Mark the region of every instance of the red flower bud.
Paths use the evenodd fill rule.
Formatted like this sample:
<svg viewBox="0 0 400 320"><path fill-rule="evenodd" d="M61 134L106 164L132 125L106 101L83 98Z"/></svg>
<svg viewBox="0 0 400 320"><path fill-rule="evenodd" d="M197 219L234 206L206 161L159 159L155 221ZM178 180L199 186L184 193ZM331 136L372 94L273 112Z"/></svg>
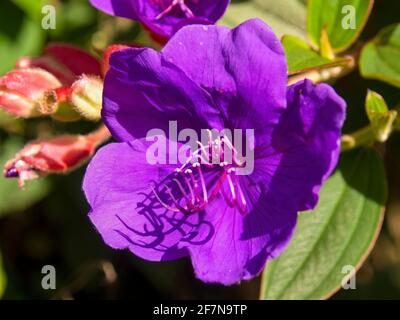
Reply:
<svg viewBox="0 0 400 320"><path fill-rule="evenodd" d="M9 72L2 77L0 77L0 108L16 116L27 117L39 115L38 109L44 94L47 91L60 87L61 84L53 75L46 71L38 68L30 68L28 69L18 69Z"/></svg>
<svg viewBox="0 0 400 320"><path fill-rule="evenodd" d="M48 71L58 78L62 83L64 85L70 85L80 76L84 74L91 75L101 75L100 63L90 54L77 47L65 44L50 44L44 51L42 56L37 58L31 58L25 57L18 60L16 64L17 68L23 68L38 67Z"/></svg>
<svg viewBox="0 0 400 320"><path fill-rule="evenodd" d="M0 83L0 104L4 105L4 108L15 115L29 117L39 115L49 115L53 118L60 121L76 121L80 119L80 114L77 113L71 105L70 96L72 85L84 76L88 76L97 77L101 76L101 69L100 62L88 53L74 46L63 44L52 44L45 49L43 55L37 58L31 58L27 57L19 59L16 64L17 70L12 71L1 79L4 79ZM31 73L31 70L40 70L40 75L49 77L52 85L48 85L49 80L43 81L39 78L30 77L26 76ZM15 86L15 82L18 82L18 90L10 90ZM6 83L1 88L2 82Z"/></svg>
<svg viewBox="0 0 400 320"><path fill-rule="evenodd" d="M4 169L4 176L9 178L14 177L18 177L20 187L24 187L25 181L35 179L41 176L53 173L65 173L75 168L90 158L93 154L97 146L109 138L110 134L106 127L102 126L99 130L87 135L64 135L57 137L44 140L40 140L30 143L26 146L12 159L7 162Z"/></svg>

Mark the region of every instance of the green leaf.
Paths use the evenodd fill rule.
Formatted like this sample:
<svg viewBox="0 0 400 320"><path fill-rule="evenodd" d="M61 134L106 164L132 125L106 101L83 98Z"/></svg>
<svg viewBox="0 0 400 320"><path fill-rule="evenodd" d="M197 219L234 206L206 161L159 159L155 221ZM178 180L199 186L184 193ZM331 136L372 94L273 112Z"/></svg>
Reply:
<svg viewBox="0 0 400 320"><path fill-rule="evenodd" d="M15 211L21 211L33 205L47 195L49 191L49 182L45 179L28 182L24 189L20 190L16 179L7 179L0 175L0 217L5 214ZM11 138L7 140L0 141L0 165L2 169L6 161L14 157L16 153L22 149L24 145L20 139L16 138Z"/></svg>
<svg viewBox="0 0 400 320"><path fill-rule="evenodd" d="M270 262L264 272L264 276L261 292L261 299L323 299L329 297L340 288L342 280L348 274L342 273L344 267L349 265L359 268L368 255L374 244L382 224L387 189L383 163L373 149L359 149L354 151L343 153L338 169L334 174L325 184L320 193L320 200L316 210L299 214L298 224L293 238L287 248L279 258Z"/></svg>
<svg viewBox="0 0 400 320"><path fill-rule="evenodd" d="M246 20L254 18L259 18L266 22L271 27L278 37L281 37L286 34L290 34L306 40L306 32L305 28L306 24L306 9L305 0L246 0L248 1L233 2L230 4L226 13L220 22L220 24L229 26L230 27L235 27Z"/></svg>
<svg viewBox="0 0 400 320"><path fill-rule="evenodd" d="M3 295L5 290L6 284L6 275L3 267L1 253L0 254L0 299Z"/></svg>
<svg viewBox="0 0 400 320"><path fill-rule="evenodd" d="M362 76L366 78L380 80L400 88L400 24L395 24L385 28L371 41L365 45L362 51L359 63Z"/></svg>
<svg viewBox="0 0 400 320"><path fill-rule="evenodd" d="M309 0L308 5L307 30L309 37L314 45L319 48L321 39L321 33L323 29L326 29L329 41L335 53L344 51L356 41L364 28L372 9L374 0ZM353 20L354 25L351 24Z"/></svg>
<svg viewBox="0 0 400 320"><path fill-rule="evenodd" d="M44 42L45 31L41 28L41 23L33 20L25 15L24 12L11 2L7 1L0 1L0 8L0 75L12 69L17 59L22 56L33 55L39 53Z"/></svg>
<svg viewBox="0 0 400 320"><path fill-rule="evenodd" d="M322 69L331 68L339 65L343 65L348 64L349 60L344 58L333 60L328 59L321 56L307 45L307 43L300 39L293 36L284 36L282 39L282 43L284 47L288 64L289 74L294 74L311 70L318 69Z"/></svg>

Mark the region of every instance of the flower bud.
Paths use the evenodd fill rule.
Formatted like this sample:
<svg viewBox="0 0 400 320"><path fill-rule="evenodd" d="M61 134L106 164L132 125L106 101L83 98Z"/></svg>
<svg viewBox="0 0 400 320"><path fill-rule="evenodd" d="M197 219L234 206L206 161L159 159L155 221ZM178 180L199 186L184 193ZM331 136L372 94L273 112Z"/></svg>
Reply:
<svg viewBox="0 0 400 320"><path fill-rule="evenodd" d="M385 100L382 96L372 90L368 90L368 92L365 103L366 111L368 117L371 123L372 129L375 135L375 139L380 142L386 142L395 127L395 122L397 118L398 112L395 110L389 110L389 109Z"/></svg>
<svg viewBox="0 0 400 320"><path fill-rule="evenodd" d="M56 120L63 122L70 122L77 121L81 118L80 114L76 112L70 101L71 87L65 86L66 87L61 87L54 90L50 90L45 93L39 107L39 110L41 114L49 116Z"/></svg>
<svg viewBox="0 0 400 320"><path fill-rule="evenodd" d="M63 85L70 85L80 76L84 74L101 76L100 64L93 56L79 48L70 45L62 44L50 44L44 51L43 55L37 58L31 58L25 57L18 60L16 64L16 68L28 68L37 67L48 71L58 78Z"/></svg>
<svg viewBox="0 0 400 320"><path fill-rule="evenodd" d="M89 76L82 76L79 80L74 83L71 88L70 101L77 112L84 118L88 120L96 121L101 118L102 99L103 87L103 83L101 79L97 77Z"/></svg>
<svg viewBox="0 0 400 320"><path fill-rule="evenodd" d="M0 108L14 115L22 117L31 117L40 115L38 109L44 94L47 90L51 90L60 87L61 83L51 74L43 69L35 68L29 68L27 69L19 69L10 71L2 77L0 77Z"/></svg>
<svg viewBox="0 0 400 320"><path fill-rule="evenodd" d="M109 138L110 134L106 127L102 126L99 130L87 135L64 135L57 137L33 142L24 147L15 157L7 162L4 169L4 176L10 178L14 177L18 178L20 187L24 187L25 181L35 179L41 176L53 173L65 173L75 168L90 158L93 154L97 146Z"/></svg>
<svg viewBox="0 0 400 320"><path fill-rule="evenodd" d="M22 82L18 87L23 91L21 95L16 95L17 92L6 92L0 91L1 98L9 105L6 109L10 110L14 114L22 116L47 115L59 121L77 121L83 116L91 120L98 120L101 107L101 93L99 97L98 91L94 92L90 84L93 80L81 81L80 76L83 79L94 79L96 83L94 87L98 87L102 89L102 82L96 78L101 75L101 70L100 63L93 56L78 48L70 45L60 44L52 44L45 49L43 55L37 58L29 58L27 57L19 59L16 64L17 70L13 70L8 74L21 74L30 73L31 70L41 70L41 75L45 74L53 80L52 85L46 85L49 81L41 81L41 79L29 79ZM33 86L36 90L39 86L42 90L33 96L26 97L25 91L29 90ZM74 99L79 102L76 111L71 101L72 86L76 81ZM84 102L78 99L82 96L85 100L87 98L87 104L92 104L89 109L86 105L81 109ZM100 106L98 110L93 110L93 107L97 102ZM20 82L26 77L22 76L18 78Z"/></svg>

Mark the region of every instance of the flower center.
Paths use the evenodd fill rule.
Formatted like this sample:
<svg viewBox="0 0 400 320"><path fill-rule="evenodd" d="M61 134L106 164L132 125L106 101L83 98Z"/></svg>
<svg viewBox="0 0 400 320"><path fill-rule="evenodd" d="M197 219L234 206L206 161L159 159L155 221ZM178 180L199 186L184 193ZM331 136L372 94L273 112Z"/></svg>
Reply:
<svg viewBox="0 0 400 320"><path fill-rule="evenodd" d="M152 3L157 5L164 10L155 18L155 20L159 20L168 15L172 13L172 11L176 8L182 12L188 18L192 18L195 16L189 7L185 4L185 0L173 0L170 2L171 0L152 0Z"/></svg>
<svg viewBox="0 0 400 320"><path fill-rule="evenodd" d="M205 145L198 141L199 148L192 153L188 160L172 174L161 183L153 187L153 192L161 205L170 211L188 214L198 213L204 210L210 202L214 200L217 196L221 195L229 207L235 207L243 214L247 213L247 203L236 172L237 168L244 164L237 157L235 149L229 140L225 138L219 138Z"/></svg>

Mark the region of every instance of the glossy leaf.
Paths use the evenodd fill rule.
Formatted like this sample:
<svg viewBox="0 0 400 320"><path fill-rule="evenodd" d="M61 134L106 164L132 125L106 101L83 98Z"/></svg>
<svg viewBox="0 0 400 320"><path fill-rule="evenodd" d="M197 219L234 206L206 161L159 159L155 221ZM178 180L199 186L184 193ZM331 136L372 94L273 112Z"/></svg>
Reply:
<svg viewBox="0 0 400 320"><path fill-rule="evenodd" d="M306 9L305 0L248 0L246 1L232 2L229 6L227 11L219 24L230 26L228 27L235 27L239 24L251 18L259 18L265 21L274 31L279 38L286 34L290 34L306 40L306 32L305 28L306 24Z"/></svg>
<svg viewBox="0 0 400 320"><path fill-rule="evenodd" d="M396 24L387 27L381 31L378 35L363 48L360 59L360 70L363 77L367 78L380 80L386 82L395 86L400 87L400 24Z"/></svg>
<svg viewBox="0 0 400 320"><path fill-rule="evenodd" d="M264 272L264 277L261 292L261 299L323 299L329 297L339 289L343 280L347 274L343 271L346 266L353 266L358 269L368 255L374 244L381 227L386 196L386 184L383 163L373 149L359 149L358 150L342 154L342 158L338 169L322 188L319 203L315 210L300 214L295 234L288 247L280 257L268 264Z"/></svg>
<svg viewBox="0 0 400 320"><path fill-rule="evenodd" d="M357 39L361 33L367 21L373 6L374 0L309 0L308 5L307 28L308 34L311 40L316 47L320 47L322 30L326 29L328 38L334 52L342 52L352 45Z"/></svg>
<svg viewBox="0 0 400 320"><path fill-rule="evenodd" d="M307 43L300 39L293 36L284 36L282 39L282 43L284 47L288 64L289 74L294 74L311 70L316 69L322 69L331 68L339 65L343 65L348 63L348 59L343 58L334 60L331 60L323 57L316 52L307 45Z"/></svg>
<svg viewBox="0 0 400 320"><path fill-rule="evenodd" d="M16 179L6 179L1 174L0 179L0 216L11 212L23 210L29 207L46 196L49 190L49 182L45 179L29 182L25 188L21 190L18 186L18 183ZM23 148L23 144L20 139L16 138L5 140L0 140L0 160L1 172L6 161L10 159L19 151Z"/></svg>

